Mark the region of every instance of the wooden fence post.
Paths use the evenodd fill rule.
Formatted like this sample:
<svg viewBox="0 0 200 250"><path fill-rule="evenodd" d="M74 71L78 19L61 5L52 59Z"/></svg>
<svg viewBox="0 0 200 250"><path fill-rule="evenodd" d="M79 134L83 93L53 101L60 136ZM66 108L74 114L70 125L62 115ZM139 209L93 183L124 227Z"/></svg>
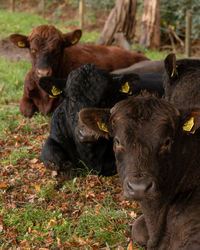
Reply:
<svg viewBox="0 0 200 250"><path fill-rule="evenodd" d="M186 57L190 57L191 55L191 43L190 39L191 35L191 12L192 11L188 10L186 12L186 28L185 43L185 53Z"/></svg>
<svg viewBox="0 0 200 250"><path fill-rule="evenodd" d="M15 0L11 0L11 8L12 12L15 12Z"/></svg>
<svg viewBox="0 0 200 250"><path fill-rule="evenodd" d="M79 21L80 29L83 30L84 28L84 0L79 0Z"/></svg>
<svg viewBox="0 0 200 250"><path fill-rule="evenodd" d="M45 0L42 0L42 17L45 18L45 6L46 8L45 4Z"/></svg>

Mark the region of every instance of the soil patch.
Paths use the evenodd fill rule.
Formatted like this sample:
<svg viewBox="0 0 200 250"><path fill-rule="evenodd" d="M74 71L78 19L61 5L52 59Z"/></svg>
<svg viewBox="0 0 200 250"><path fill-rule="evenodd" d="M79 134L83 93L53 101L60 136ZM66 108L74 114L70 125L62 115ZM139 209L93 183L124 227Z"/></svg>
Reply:
<svg viewBox="0 0 200 250"><path fill-rule="evenodd" d="M21 60L26 61L30 61L29 52L29 50L25 48L21 49L16 46L12 43L8 37L0 41L0 56L10 60L13 61L19 61Z"/></svg>

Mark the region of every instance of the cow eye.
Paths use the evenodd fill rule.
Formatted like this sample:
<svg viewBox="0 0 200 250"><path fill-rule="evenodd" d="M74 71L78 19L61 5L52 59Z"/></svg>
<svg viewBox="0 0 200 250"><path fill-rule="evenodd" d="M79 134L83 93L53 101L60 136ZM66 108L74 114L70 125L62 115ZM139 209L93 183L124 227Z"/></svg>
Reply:
<svg viewBox="0 0 200 250"><path fill-rule="evenodd" d="M160 149L160 154L167 152L170 152L171 151L171 147L173 143L173 140L169 137L167 137L164 141Z"/></svg>
<svg viewBox="0 0 200 250"><path fill-rule="evenodd" d="M171 139L167 138L164 143L165 146L169 146L170 144L170 140Z"/></svg>
<svg viewBox="0 0 200 250"><path fill-rule="evenodd" d="M59 48L52 50L51 53L52 54L55 56L58 54L59 54Z"/></svg>
<svg viewBox="0 0 200 250"><path fill-rule="evenodd" d="M114 140L114 150L122 150L123 148L123 147L119 139L120 138L115 137Z"/></svg>
<svg viewBox="0 0 200 250"><path fill-rule="evenodd" d="M120 143L119 139L115 137L114 140L114 142L115 146L119 146L120 144Z"/></svg>

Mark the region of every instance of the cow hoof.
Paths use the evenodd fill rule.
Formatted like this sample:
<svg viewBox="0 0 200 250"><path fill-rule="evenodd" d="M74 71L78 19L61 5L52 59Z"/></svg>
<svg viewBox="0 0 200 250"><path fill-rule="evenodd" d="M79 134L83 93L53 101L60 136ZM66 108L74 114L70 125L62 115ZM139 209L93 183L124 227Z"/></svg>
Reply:
<svg viewBox="0 0 200 250"><path fill-rule="evenodd" d="M132 226L132 229L131 236L133 243L137 243L138 245L145 246L147 245L147 240L148 242L149 237L147 229L146 224L144 217L144 215L142 215L135 221L134 222Z"/></svg>
<svg viewBox="0 0 200 250"><path fill-rule="evenodd" d="M53 162L49 161L45 161L44 164L47 169L54 171L58 171L59 170L59 166L57 165Z"/></svg>
<svg viewBox="0 0 200 250"><path fill-rule="evenodd" d="M65 161L67 162L63 163L60 169L59 174L61 176L67 180L69 180L75 177L76 175L77 177L77 172L74 168L74 166L72 162L70 161Z"/></svg>
<svg viewBox="0 0 200 250"><path fill-rule="evenodd" d="M34 112L35 111L29 110L20 109L21 114L25 117L30 118L33 116Z"/></svg>
<svg viewBox="0 0 200 250"><path fill-rule="evenodd" d="M26 117L31 118L33 115L37 110L37 109L34 104L31 101L25 100L23 97L20 102L20 111L22 115Z"/></svg>

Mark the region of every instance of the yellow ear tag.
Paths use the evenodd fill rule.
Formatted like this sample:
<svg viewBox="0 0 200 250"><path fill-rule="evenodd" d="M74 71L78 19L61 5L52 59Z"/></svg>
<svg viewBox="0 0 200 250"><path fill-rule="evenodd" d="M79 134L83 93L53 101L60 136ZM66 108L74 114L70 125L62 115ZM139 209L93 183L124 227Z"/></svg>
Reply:
<svg viewBox="0 0 200 250"><path fill-rule="evenodd" d="M58 98L55 96L49 95L49 99L50 98L54 99L52 98Z"/></svg>
<svg viewBox="0 0 200 250"><path fill-rule="evenodd" d="M100 123L102 122L97 121L97 126L98 124L99 129L107 133L109 132L107 126L106 128L106 124L104 123Z"/></svg>
<svg viewBox="0 0 200 250"><path fill-rule="evenodd" d="M171 75L171 77L173 77L175 73L175 69L173 68ZM177 76L178 75L178 71L176 71ZM178 65L176 65L176 68L178 68Z"/></svg>
<svg viewBox="0 0 200 250"><path fill-rule="evenodd" d="M78 39L79 38L74 37L76 38L70 43L74 44L77 43Z"/></svg>
<svg viewBox="0 0 200 250"><path fill-rule="evenodd" d="M24 42L18 41L18 44L17 42L18 47L19 47L23 48L27 46L26 45Z"/></svg>
<svg viewBox="0 0 200 250"><path fill-rule="evenodd" d="M122 87L120 91L124 93L129 93L130 87L127 81L123 86L122 84Z"/></svg>
<svg viewBox="0 0 200 250"><path fill-rule="evenodd" d="M174 75L174 67L171 74L171 77L175 76Z"/></svg>
<svg viewBox="0 0 200 250"><path fill-rule="evenodd" d="M183 130L189 132L193 134L195 133L195 131L191 131L194 125L194 117L192 117L183 125L182 129L183 127Z"/></svg>
<svg viewBox="0 0 200 250"><path fill-rule="evenodd" d="M54 86L53 86L51 90L51 91L54 96L58 95L62 93L62 91L58 89Z"/></svg>

